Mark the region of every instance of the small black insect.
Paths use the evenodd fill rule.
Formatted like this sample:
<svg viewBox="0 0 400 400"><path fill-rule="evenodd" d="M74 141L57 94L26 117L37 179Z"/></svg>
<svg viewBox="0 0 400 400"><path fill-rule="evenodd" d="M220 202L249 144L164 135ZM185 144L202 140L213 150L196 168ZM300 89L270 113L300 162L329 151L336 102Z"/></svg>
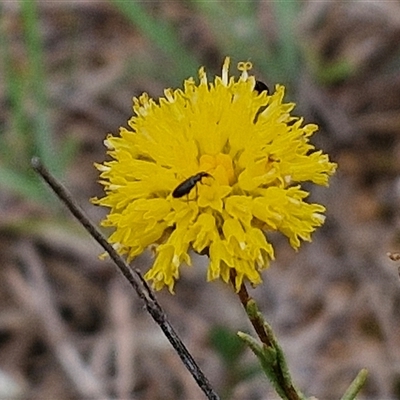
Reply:
<svg viewBox="0 0 400 400"><path fill-rule="evenodd" d="M260 94L261 92L266 91L269 93L270 93L270 91L267 85L264 83L260 81L256 80L255 86L254 89L256 92Z"/></svg>
<svg viewBox="0 0 400 400"><path fill-rule="evenodd" d="M202 180L203 177L212 177L211 175L206 172L200 172L188 178L181 183L173 190L172 195L175 198L179 198L185 196L183 195L188 195L195 185Z"/></svg>

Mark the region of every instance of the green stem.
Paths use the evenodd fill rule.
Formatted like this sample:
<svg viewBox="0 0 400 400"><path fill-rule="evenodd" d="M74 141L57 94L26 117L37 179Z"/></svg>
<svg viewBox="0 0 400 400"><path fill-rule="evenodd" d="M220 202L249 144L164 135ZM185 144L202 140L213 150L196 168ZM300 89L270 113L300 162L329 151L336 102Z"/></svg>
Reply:
<svg viewBox="0 0 400 400"><path fill-rule="evenodd" d="M242 304L245 309L250 321L263 345L264 346L256 348L255 342L251 344L245 339L243 335L239 335L250 346L257 356L262 364L263 368L278 394L285 400L302 400L306 397L298 391L293 384L286 363L283 352L274 336L270 327L263 318L262 314L258 312L257 306L254 300L250 297L244 284L242 284L238 292L238 295ZM236 275L233 271L231 274L231 281L234 286Z"/></svg>
<svg viewBox="0 0 400 400"><path fill-rule="evenodd" d="M364 384L366 380L368 373L367 369L362 369L358 374L344 394L341 399L342 400L354 400Z"/></svg>
<svg viewBox="0 0 400 400"><path fill-rule="evenodd" d="M292 380L283 351L278 342L270 326L259 311L257 305L254 300L250 297L244 284L242 284L237 293L249 319L256 332L261 344L255 339L246 333L238 332L238 336L246 343L258 358L262 368L269 380L280 397L285 400L307 400L307 397L304 395L293 385ZM366 369L362 369L346 391L340 400L354 400L364 384L368 373ZM233 271L230 276L231 283L235 288L236 273Z"/></svg>

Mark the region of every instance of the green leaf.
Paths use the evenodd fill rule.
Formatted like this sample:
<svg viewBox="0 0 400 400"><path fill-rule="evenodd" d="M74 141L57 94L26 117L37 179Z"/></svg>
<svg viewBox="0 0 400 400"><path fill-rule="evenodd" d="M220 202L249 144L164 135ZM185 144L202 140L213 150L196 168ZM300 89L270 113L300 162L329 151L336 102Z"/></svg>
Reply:
<svg viewBox="0 0 400 400"><path fill-rule="evenodd" d="M365 383L367 378L368 372L366 369L362 369L358 374L344 394L341 399L342 400L354 400L362 388Z"/></svg>

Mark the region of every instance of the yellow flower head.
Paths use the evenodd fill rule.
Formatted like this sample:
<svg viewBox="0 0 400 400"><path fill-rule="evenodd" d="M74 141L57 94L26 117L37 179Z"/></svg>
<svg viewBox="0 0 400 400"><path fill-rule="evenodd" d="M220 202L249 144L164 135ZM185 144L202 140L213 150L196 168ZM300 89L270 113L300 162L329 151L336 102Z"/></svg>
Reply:
<svg viewBox="0 0 400 400"><path fill-rule="evenodd" d="M231 271L238 291L244 279L255 285L261 283L260 270L266 268L274 257L273 248L265 235L272 231L279 231L288 237L292 247L298 249L301 240L310 240L311 233L324 222L323 205L305 203L308 193L300 188L300 182L310 181L320 185L327 185L329 176L334 173L336 167L321 150L317 152L309 140L318 127L312 124L304 125L302 119L290 115L294 103L283 103L284 87L277 85L273 94L257 88L254 76L249 75L250 63L240 63L238 67L241 72L240 78L229 77L229 58L225 59L221 77L217 76L213 82L208 82L204 68L200 68L198 85L192 77L185 81L183 90L165 89L165 95L156 102L145 93L134 99L134 116L128 121L129 129L121 128L118 137L109 135L105 141L111 160L97 165L106 194L104 198L92 200L97 204L111 208L102 225L115 228L109 240L121 254L127 254L129 261L151 246L154 250L155 262L144 278L152 281L154 287L159 290L166 285L172 293L182 263L191 264L190 250L209 255L208 280L219 278L228 283Z"/></svg>

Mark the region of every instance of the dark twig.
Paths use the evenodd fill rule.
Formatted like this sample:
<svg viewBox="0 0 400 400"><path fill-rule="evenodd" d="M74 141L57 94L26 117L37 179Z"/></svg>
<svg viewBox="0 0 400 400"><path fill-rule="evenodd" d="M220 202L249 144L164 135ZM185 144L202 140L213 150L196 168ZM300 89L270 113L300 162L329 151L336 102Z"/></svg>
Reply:
<svg viewBox="0 0 400 400"><path fill-rule="evenodd" d="M110 244L97 228L88 218L63 185L54 178L51 174L42 164L39 158L34 157L31 162L32 166L35 170L47 183L77 219L85 228L89 233L103 248L109 255L124 276L135 290L144 303L148 311L155 321L160 327L173 347L176 351L184 364L208 399L218 400L219 396L215 393L207 379L175 331L157 300L154 293L146 283L138 270L132 270L126 262Z"/></svg>

